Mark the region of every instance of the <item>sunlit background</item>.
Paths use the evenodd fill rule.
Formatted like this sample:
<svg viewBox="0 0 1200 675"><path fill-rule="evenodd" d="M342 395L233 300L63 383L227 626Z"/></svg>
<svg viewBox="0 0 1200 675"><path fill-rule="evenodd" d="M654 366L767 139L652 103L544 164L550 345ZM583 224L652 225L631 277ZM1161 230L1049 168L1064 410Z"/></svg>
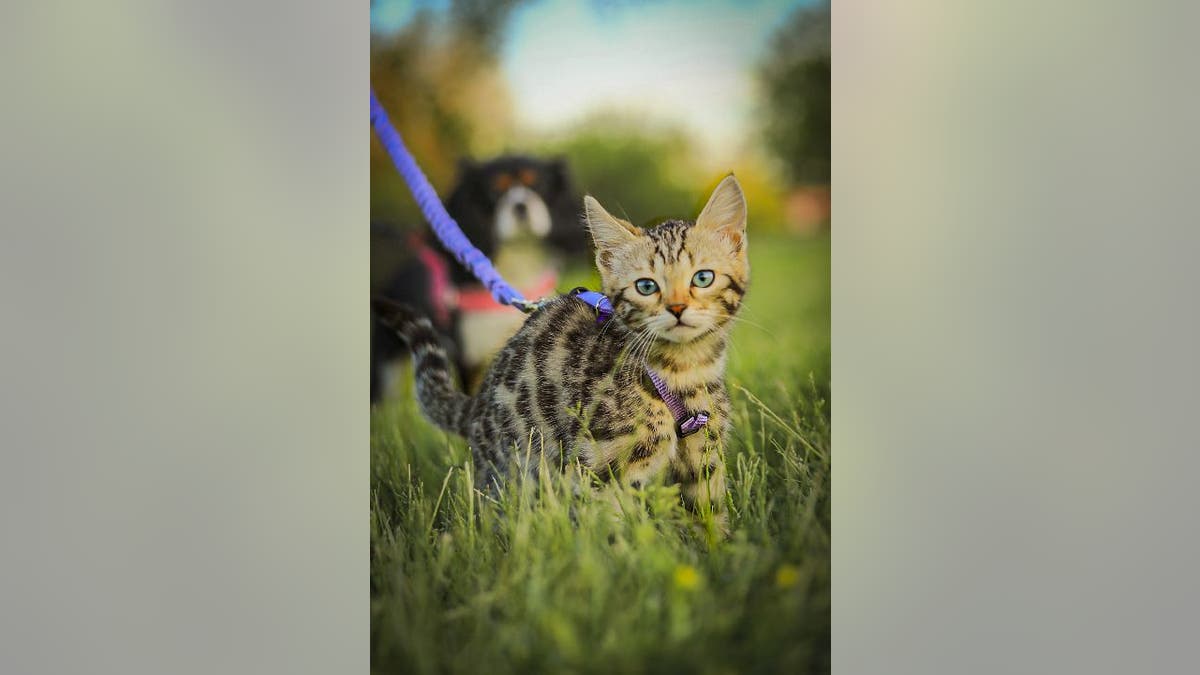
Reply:
<svg viewBox="0 0 1200 675"><path fill-rule="evenodd" d="M734 170L746 191L755 231L784 230L802 234L818 233L828 226L829 78L829 9L818 2L634 2L590 1L414 2L378 0L372 3L372 83L426 172L444 195L452 182L458 157L485 159L508 151L567 157L579 188L618 205L637 224L662 216L690 216L724 173ZM372 140L372 216L407 226L420 218L377 141Z"/></svg>
<svg viewBox="0 0 1200 675"><path fill-rule="evenodd" d="M356 3L237 2L165 3L129 0L117 3L6 3L0 26L8 131L4 169L6 220L0 253L6 309L5 604L0 670L15 673L368 672L369 662L366 375L367 160L367 7ZM832 652L838 673L1187 672L1194 670L1195 512L1197 364L1195 182L1195 3L887 3L837 3L835 299L836 521ZM514 12L514 27L545 7L533 3Z"/></svg>
<svg viewBox="0 0 1200 675"><path fill-rule="evenodd" d="M730 538L722 543L692 535L696 519L682 512L676 486L664 486L652 520L639 521L634 509L617 523L584 515L590 496L566 504L546 495L537 512L520 513L508 497L484 506L462 473L471 453L464 442L432 427L418 412L409 372L385 376L386 333L373 336L371 517L372 663L378 672L591 672L601 663L605 672L821 672L829 670L830 545L830 7L825 3L743 2L455 1L415 3L378 1L372 4L371 82L413 154L466 231L479 219L458 197L477 185L472 163L459 180L460 162L513 154L566 160L574 193L553 219L583 235L579 212L584 192L639 226L665 218L694 218L717 183L732 170L746 193L751 284L732 331L725 375L731 398L731 430L722 450L729 473ZM393 237L394 228L428 236L429 228L379 141L371 135L372 275L376 293L423 303L422 276L408 274L420 237ZM486 339L495 350L521 326L521 314L499 307L503 318L483 318L464 303L451 342L460 355ZM582 235L554 288L599 287ZM501 252L492 255L508 280L534 265L509 266ZM508 182L488 182L487 189L512 194ZM466 193L489 208L483 188ZM475 239L489 237L487 216Z"/></svg>

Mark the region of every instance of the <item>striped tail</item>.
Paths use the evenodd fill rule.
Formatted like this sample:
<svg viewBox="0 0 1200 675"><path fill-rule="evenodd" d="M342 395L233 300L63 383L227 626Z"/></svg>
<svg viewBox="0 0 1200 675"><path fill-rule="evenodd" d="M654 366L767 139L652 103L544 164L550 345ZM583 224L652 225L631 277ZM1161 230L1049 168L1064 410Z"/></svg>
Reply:
<svg viewBox="0 0 1200 675"><path fill-rule="evenodd" d="M428 419L443 430L464 435L470 398L456 387L449 368L449 360L437 333L428 319L417 315L409 306L397 303L380 296L372 298L372 309L383 324L395 330L407 344L413 355L416 397L422 412Z"/></svg>

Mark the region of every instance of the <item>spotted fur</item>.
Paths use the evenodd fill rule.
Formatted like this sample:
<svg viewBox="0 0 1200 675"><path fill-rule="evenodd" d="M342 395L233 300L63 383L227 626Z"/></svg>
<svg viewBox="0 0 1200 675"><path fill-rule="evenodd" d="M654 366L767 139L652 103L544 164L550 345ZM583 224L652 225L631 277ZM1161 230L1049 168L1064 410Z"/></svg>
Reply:
<svg viewBox="0 0 1200 675"><path fill-rule="evenodd" d="M440 428L465 436L472 447L479 487L492 488L518 471L534 471L540 462L562 470L579 461L602 482L621 481L638 488L658 479L679 484L685 504L691 508L723 511L725 483L724 440L728 432L730 404L724 382L728 333L750 280L745 233L746 209L742 191L732 174L721 182L695 221L670 220L646 231L611 215L590 197L585 198L586 222L593 236L604 293L612 299L615 318L598 327L593 309L572 297L559 297L533 314L495 358L476 396L470 398L454 387L447 360L429 322L392 303L377 301L374 309L407 340L415 358L417 396L423 413ZM648 364L692 410L708 410L711 419L702 432L679 439L672 415L644 371ZM696 271L713 270L715 281L703 289L692 283ZM636 291L636 280L652 278L660 290L648 296Z"/></svg>

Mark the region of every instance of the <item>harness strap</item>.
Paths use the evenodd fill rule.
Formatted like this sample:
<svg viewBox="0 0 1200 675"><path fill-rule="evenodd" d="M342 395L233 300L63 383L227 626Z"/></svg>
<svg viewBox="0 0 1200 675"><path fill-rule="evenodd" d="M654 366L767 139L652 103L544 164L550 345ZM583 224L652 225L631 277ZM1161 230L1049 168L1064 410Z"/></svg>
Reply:
<svg viewBox="0 0 1200 675"><path fill-rule="evenodd" d="M707 411L689 413L682 399L672 391L658 374L646 365L645 371L660 397L669 409L676 423L676 431L679 438L684 438L702 429L710 419ZM577 287L570 292L570 296L579 299L597 311L597 324L603 323L612 318L613 310L611 302L604 294L581 287Z"/></svg>
<svg viewBox="0 0 1200 675"><path fill-rule="evenodd" d="M613 314L613 308L610 300L603 294L599 292L589 290L583 287L577 287L570 292L570 295L584 302L597 311L597 324L602 324L611 318Z"/></svg>
<svg viewBox="0 0 1200 675"><path fill-rule="evenodd" d="M450 283L450 277L447 264L440 254L427 244L418 235L414 235L409 238L409 246L416 250L418 259L426 270L430 287L429 292L429 298L433 310L435 324L442 328L449 328L451 321L450 313L455 300L455 293Z"/></svg>
<svg viewBox="0 0 1200 675"><path fill-rule="evenodd" d="M676 422L676 431L681 439L698 431L707 424L709 416L707 411L700 411L690 415L682 400L668 388L664 380L656 373L647 366L646 374L654 385L660 397L668 407Z"/></svg>

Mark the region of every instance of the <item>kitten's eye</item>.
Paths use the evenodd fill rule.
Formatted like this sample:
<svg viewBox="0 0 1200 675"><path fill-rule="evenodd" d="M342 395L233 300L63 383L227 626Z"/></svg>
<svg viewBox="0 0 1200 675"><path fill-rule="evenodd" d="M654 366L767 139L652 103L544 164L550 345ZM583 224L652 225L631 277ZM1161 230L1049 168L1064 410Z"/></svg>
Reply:
<svg viewBox="0 0 1200 675"><path fill-rule="evenodd" d="M654 293L658 290L658 285L654 280L647 278L637 279L635 283L636 290L642 295L650 295Z"/></svg>
<svg viewBox="0 0 1200 675"><path fill-rule="evenodd" d="M715 277L713 270L700 270L693 275L692 282L694 286L703 288L711 285Z"/></svg>

